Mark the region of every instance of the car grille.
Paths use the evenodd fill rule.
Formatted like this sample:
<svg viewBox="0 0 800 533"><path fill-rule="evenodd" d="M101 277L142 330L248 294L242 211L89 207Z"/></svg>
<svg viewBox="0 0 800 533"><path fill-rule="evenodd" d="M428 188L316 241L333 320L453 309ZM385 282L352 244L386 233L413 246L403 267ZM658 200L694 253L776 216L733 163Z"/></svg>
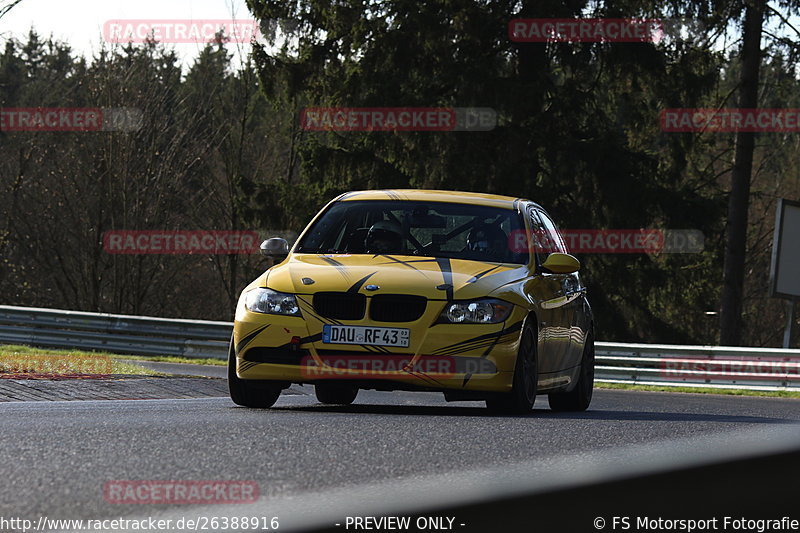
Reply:
<svg viewBox="0 0 800 533"><path fill-rule="evenodd" d="M320 316L332 319L343 320L361 320L365 314L366 298L363 294L340 292L319 292L314 295L313 300L313 305L315 310Z"/></svg>
<svg viewBox="0 0 800 533"><path fill-rule="evenodd" d="M371 298L370 309L370 318L375 321L382 322L411 322L417 320L424 314L427 304L427 299L421 296L384 294L386 295L376 295Z"/></svg>

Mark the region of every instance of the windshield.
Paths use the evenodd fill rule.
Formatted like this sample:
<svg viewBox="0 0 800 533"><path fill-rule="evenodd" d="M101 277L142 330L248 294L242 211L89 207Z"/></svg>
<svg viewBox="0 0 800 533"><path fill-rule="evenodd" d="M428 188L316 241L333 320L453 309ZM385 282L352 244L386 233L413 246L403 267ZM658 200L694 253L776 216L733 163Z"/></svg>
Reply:
<svg viewBox="0 0 800 533"><path fill-rule="evenodd" d="M325 253L413 255L505 263L527 264L528 254L509 245L509 237L524 229L521 215L515 210L467 204L408 201L346 201L334 204L309 228L294 251L300 253Z"/></svg>

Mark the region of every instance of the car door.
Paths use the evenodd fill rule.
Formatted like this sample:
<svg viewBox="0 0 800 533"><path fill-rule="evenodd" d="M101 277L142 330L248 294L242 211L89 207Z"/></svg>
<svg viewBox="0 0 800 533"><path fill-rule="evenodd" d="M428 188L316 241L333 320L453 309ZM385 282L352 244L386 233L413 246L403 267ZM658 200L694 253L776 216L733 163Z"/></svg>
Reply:
<svg viewBox="0 0 800 533"><path fill-rule="evenodd" d="M570 368L580 364L585 336L588 326L586 318L586 287L582 284L579 272L564 275L561 280L563 293L565 300L564 306L568 311L570 324L568 334L569 338L570 354L565 363L565 368ZM548 233L557 239L558 252L569 253L562 235L550 216L544 210L537 210Z"/></svg>
<svg viewBox="0 0 800 533"><path fill-rule="evenodd" d="M563 370L579 364L581 351L578 347L576 331L582 306L582 287L578 273L564 274L544 272L540 266L551 252L569 253L558 229L547 213L535 206L531 206L528 211L529 221L531 225L536 266L533 286L539 314L540 340L540 352L539 371L544 374Z"/></svg>

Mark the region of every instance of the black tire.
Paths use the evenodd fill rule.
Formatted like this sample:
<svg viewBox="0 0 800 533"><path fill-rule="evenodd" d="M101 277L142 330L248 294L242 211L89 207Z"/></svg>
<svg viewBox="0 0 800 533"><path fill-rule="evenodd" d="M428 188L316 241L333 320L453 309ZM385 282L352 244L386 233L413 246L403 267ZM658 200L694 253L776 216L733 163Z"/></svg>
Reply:
<svg viewBox="0 0 800 533"><path fill-rule="evenodd" d="M594 337L593 330L590 330L585 343L581 363L578 381L572 391L568 392L550 394L548 397L550 408L555 411L568 412L576 412L585 411L590 405L593 393L594 373L595 360Z"/></svg>
<svg viewBox="0 0 800 533"><path fill-rule="evenodd" d="M279 383L263 380L244 380L238 377L236 373L236 358L232 338L229 350L228 363L228 381L230 397L237 405L254 408L268 408L274 405L281 393L282 387Z"/></svg>
<svg viewBox="0 0 800 533"><path fill-rule="evenodd" d="M505 413L522 414L529 413L532 409L537 395L538 379L537 331L531 314L523 329L514 373L512 389L510 393L494 396L486 399L486 405L492 411Z"/></svg>
<svg viewBox="0 0 800 533"><path fill-rule="evenodd" d="M315 394L318 401L324 404L351 405L358 395L359 389L353 386L336 383L319 383L315 385Z"/></svg>

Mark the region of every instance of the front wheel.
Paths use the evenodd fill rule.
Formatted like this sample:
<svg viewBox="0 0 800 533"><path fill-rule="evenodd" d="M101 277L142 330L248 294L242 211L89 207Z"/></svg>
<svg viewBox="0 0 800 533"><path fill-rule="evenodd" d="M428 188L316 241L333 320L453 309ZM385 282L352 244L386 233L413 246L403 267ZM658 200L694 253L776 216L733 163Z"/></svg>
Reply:
<svg viewBox="0 0 800 533"><path fill-rule="evenodd" d="M529 413L532 409L537 395L538 377L537 334L531 318L527 320L522 333L514 374L511 392L486 399L486 405L492 411L521 414Z"/></svg>
<svg viewBox="0 0 800 533"><path fill-rule="evenodd" d="M589 406L591 402L593 391L595 356L593 331L590 331L587 336L584 347L578 381L572 391L564 393L556 393L550 394L548 398L551 409L555 411L570 411L574 412L585 411Z"/></svg>
<svg viewBox="0 0 800 533"><path fill-rule="evenodd" d="M270 381L260 380L244 380L238 377L236 371L236 357L232 337L230 345L228 359L228 379L229 391L232 401L238 405L254 408L268 408L273 406L280 395L282 388L279 384Z"/></svg>
<svg viewBox="0 0 800 533"><path fill-rule="evenodd" d="M349 405L353 403L359 391L357 387L335 383L320 383L315 385L315 394L318 401L325 404Z"/></svg>

